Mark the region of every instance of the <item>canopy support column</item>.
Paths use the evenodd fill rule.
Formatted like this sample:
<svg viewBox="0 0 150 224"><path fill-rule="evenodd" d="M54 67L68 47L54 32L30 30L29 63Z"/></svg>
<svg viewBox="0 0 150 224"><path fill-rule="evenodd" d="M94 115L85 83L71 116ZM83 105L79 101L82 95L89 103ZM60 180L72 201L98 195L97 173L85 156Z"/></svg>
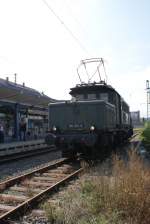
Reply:
<svg viewBox="0 0 150 224"><path fill-rule="evenodd" d="M14 136L16 140L19 140L19 104L16 104L15 107L15 117L14 130L14 135L16 136Z"/></svg>

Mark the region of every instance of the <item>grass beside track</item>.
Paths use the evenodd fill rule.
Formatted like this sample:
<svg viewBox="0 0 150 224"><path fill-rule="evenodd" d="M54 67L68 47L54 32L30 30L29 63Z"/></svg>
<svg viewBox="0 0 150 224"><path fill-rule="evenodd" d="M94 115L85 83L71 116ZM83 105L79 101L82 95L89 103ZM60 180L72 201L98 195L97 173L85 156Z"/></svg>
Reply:
<svg viewBox="0 0 150 224"><path fill-rule="evenodd" d="M146 150L150 152L150 122L146 122L148 123L145 123L145 126L142 132L141 136L142 142Z"/></svg>
<svg viewBox="0 0 150 224"><path fill-rule="evenodd" d="M48 203L44 205L45 210L48 218L51 223L74 224L142 224L146 224L150 223L150 171L147 167L146 169L138 156L134 153L129 155L129 160L128 165L123 161L117 158L118 157L113 158L113 164L110 170L109 164L104 164L104 165L93 170L89 170L81 179L79 183L76 188L69 189L60 201L55 206Z"/></svg>

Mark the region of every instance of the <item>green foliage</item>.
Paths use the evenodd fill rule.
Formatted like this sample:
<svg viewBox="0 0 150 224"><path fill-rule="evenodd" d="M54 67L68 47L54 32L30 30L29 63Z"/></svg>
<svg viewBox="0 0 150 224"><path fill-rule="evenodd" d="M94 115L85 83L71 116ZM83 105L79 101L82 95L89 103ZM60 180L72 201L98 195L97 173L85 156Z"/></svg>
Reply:
<svg viewBox="0 0 150 224"><path fill-rule="evenodd" d="M88 195L92 192L93 192L94 185L93 184L90 180L85 180L84 184L82 185L81 192L83 194Z"/></svg>
<svg viewBox="0 0 150 224"><path fill-rule="evenodd" d="M46 214L46 215L48 219L51 224L55 223L56 218L58 222L58 210L56 214L56 207L50 204L51 203L46 203L41 207L45 210ZM60 217L61 217L60 213L59 216Z"/></svg>
<svg viewBox="0 0 150 224"><path fill-rule="evenodd" d="M145 127L142 133L142 142L145 148L149 151L150 151L150 122L147 122L145 125Z"/></svg>
<svg viewBox="0 0 150 224"><path fill-rule="evenodd" d="M108 217L104 215L92 216L87 220L87 218L83 218L80 220L79 220L78 224L121 224L121 222L119 220L119 215L115 212L113 213L111 213L111 217Z"/></svg>

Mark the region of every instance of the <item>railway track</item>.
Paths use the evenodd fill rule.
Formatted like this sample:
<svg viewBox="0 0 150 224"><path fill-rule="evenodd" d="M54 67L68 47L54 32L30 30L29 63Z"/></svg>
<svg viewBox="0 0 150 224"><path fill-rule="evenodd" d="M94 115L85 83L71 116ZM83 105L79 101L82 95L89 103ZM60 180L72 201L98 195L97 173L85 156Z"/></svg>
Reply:
<svg viewBox="0 0 150 224"><path fill-rule="evenodd" d="M141 143L140 137L141 133L141 130L137 130L139 131L135 131L134 134L130 137L129 142L133 145L133 149L134 147L136 151L139 147Z"/></svg>
<svg viewBox="0 0 150 224"><path fill-rule="evenodd" d="M69 159L63 158L58 161L48 166L35 170L32 172L16 177L0 183L0 223L10 223L10 219L17 216L20 216L26 213L28 209L36 207L38 203L45 199L47 195L51 193L55 190L61 185L75 177L79 175L83 170L77 162L75 163Z"/></svg>

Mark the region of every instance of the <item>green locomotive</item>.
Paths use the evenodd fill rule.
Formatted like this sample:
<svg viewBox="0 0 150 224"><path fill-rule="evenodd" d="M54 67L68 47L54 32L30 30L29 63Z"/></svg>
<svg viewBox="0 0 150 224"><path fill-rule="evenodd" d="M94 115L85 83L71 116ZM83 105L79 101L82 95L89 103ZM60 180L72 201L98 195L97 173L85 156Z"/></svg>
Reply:
<svg viewBox="0 0 150 224"><path fill-rule="evenodd" d="M101 81L97 82L87 83L82 83L71 89L70 94L72 96L72 100L68 101L52 103L49 104L49 128L50 132L45 139L48 145L53 143L62 150L63 156L71 156L80 153L87 155L91 155L96 153L103 154L108 150L109 146L116 145L124 141L130 137L133 133L130 115L129 106L123 99L116 90L109 85L107 85L105 81Z"/></svg>

